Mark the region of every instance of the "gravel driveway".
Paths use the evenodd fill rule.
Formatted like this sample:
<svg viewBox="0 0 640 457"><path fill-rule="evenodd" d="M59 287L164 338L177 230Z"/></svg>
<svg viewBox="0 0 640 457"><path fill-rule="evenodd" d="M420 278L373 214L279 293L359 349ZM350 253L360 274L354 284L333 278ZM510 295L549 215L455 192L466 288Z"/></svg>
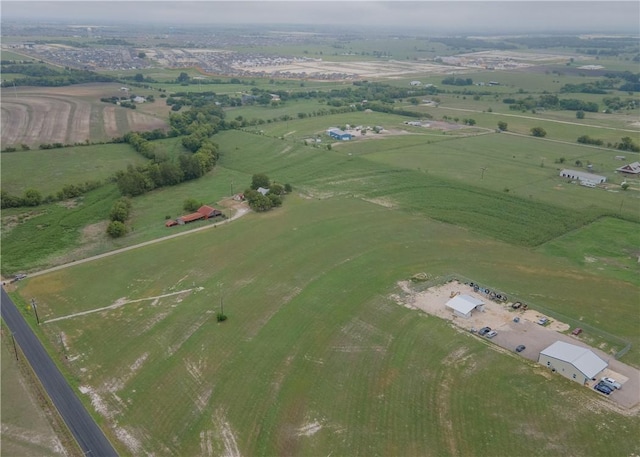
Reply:
<svg viewBox="0 0 640 457"><path fill-rule="evenodd" d="M532 310L514 312L510 307L511 302L497 303L489 299L483 294L477 293L469 286L455 281L440 286L431 288L423 292L412 291L410 282L400 282L400 287L406 295L395 297L399 303L410 308L420 309L428 313L451 321L458 326L468 330L481 328L487 326L499 333L490 342L513 352L518 345L525 345L526 349L519 355L537 362L540 351L557 341L562 341L589 349L610 364L598 377L608 376L615 379L622 384L622 388L612 393L609 398L620 406L629 409L640 405L640 371L617 360L609 354L589 346L573 336L559 332L569 330L569 325L553 319L551 324L547 326L538 325L535 321L543 315ZM454 315L444 304L456 294L468 295L481 300L485 303L483 311L473 311L470 318L465 318ZM587 386L591 389L597 382L590 382ZM514 317L519 317L520 321L514 322Z"/></svg>

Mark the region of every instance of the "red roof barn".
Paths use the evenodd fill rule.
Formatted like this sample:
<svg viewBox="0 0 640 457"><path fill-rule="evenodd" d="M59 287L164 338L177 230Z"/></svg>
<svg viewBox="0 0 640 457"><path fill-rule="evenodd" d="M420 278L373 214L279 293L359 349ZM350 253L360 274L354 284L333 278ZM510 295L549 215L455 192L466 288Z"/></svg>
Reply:
<svg viewBox="0 0 640 457"><path fill-rule="evenodd" d="M203 205L196 211L201 214L202 214L204 218L209 218L218 216L222 215L222 212L218 210L207 205Z"/></svg>

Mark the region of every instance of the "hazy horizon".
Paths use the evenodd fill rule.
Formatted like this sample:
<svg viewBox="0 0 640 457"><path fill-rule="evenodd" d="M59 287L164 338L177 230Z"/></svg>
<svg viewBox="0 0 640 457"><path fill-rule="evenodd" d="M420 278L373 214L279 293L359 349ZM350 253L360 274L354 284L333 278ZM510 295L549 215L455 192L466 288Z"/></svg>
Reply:
<svg viewBox="0 0 640 457"><path fill-rule="evenodd" d="M441 33L559 33L566 32L639 34L640 1L519 1L352 1L335 2L331 1L206 1L184 2L152 1L31 1L18 1L1 1L2 23L31 22L77 25L100 25L137 24L158 25L262 25L337 26L381 27L386 29L399 28Z"/></svg>

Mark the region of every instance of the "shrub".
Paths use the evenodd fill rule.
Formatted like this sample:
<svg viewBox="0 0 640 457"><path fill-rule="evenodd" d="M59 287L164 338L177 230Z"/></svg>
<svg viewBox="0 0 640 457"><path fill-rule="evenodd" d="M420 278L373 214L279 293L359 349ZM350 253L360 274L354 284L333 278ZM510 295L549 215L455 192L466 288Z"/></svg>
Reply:
<svg viewBox="0 0 640 457"><path fill-rule="evenodd" d="M534 127L532 128L531 129L531 134L536 137L545 137L547 133L542 127Z"/></svg>
<svg viewBox="0 0 640 457"><path fill-rule="evenodd" d="M216 316L218 322L225 322L223 321L227 320L227 316L221 312L218 312Z"/></svg>
<svg viewBox="0 0 640 457"><path fill-rule="evenodd" d="M183 209L186 211L190 211L193 212L200 208L203 204L197 200L192 198L190 198L184 201Z"/></svg>
<svg viewBox="0 0 640 457"><path fill-rule="evenodd" d="M113 238L118 238L124 236L126 233L126 227L124 223L119 221L112 221L107 228L107 234Z"/></svg>

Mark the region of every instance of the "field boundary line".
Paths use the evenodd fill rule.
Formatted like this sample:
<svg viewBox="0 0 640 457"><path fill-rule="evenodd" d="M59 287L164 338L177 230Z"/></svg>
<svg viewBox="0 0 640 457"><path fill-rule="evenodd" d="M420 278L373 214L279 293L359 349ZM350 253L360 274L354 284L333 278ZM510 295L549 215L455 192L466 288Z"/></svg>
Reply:
<svg viewBox="0 0 640 457"><path fill-rule="evenodd" d="M80 264L89 262L135 249L151 245L189 234L216 227L220 225L228 223L241 217L249 213L251 209L247 208L241 208L231 217L223 221L217 223L170 235L140 243L135 245L129 246L104 253L71 262L35 272L29 273L29 277L34 277L60 270Z"/></svg>
<svg viewBox="0 0 640 457"><path fill-rule="evenodd" d="M203 287L199 287L194 289L187 289L162 295L131 300L125 300L121 299L117 300L114 304L108 306L80 312L47 320L43 322L44 324L59 321L103 311L107 310L114 309L121 307L127 304L140 302L149 300L153 300L167 297L193 291L194 290L199 291L204 289Z"/></svg>

